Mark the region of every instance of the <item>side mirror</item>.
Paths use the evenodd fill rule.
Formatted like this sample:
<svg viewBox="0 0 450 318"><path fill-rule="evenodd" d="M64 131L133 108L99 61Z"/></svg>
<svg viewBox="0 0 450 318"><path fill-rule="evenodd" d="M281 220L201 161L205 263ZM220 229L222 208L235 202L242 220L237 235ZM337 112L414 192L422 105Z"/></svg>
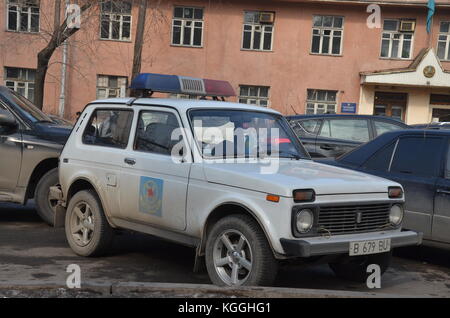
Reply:
<svg viewBox="0 0 450 318"><path fill-rule="evenodd" d="M7 132L11 132L16 130L18 128L18 124L14 117L13 117L8 113L4 111L0 110L0 128L5 128L1 130L6 130Z"/></svg>

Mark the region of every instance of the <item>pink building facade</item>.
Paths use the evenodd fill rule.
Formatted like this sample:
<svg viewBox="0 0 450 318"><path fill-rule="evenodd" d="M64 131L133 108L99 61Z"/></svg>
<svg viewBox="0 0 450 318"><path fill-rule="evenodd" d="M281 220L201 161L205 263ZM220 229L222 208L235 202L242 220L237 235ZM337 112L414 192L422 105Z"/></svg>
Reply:
<svg viewBox="0 0 450 318"><path fill-rule="evenodd" d="M238 96L231 100L271 107L287 115L309 113L340 112L393 116L412 124L450 118L450 62L450 0L438 1L430 33L426 31L427 15L426 1L399 1L291 0L253 1L241 0L213 1L174 1L149 1L144 42L142 72L160 73L225 80L231 83ZM62 47L58 49L52 59L45 85L45 111L56 114L63 112L65 118L72 118L89 102L97 98L125 95L131 79L135 32L138 16L138 1L119 1L120 7L105 1L104 7L96 6L81 20L81 29L68 42L65 89L61 90ZM0 35L0 75L2 83L33 99L33 71L36 67L37 52L43 47L53 24L53 1L45 0L38 1L2 0L0 4L0 26L4 27Z"/></svg>

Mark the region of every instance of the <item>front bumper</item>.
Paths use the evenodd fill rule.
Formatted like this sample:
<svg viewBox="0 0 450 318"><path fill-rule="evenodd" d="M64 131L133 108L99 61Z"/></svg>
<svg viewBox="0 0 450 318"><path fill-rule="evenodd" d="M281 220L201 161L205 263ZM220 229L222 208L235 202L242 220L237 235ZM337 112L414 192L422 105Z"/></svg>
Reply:
<svg viewBox="0 0 450 318"><path fill-rule="evenodd" d="M390 238L391 240L391 248L413 245L420 245L422 242L423 233L419 233L412 231L384 231L382 232L375 232L359 234L338 235L327 237L316 237L301 239L287 239L281 238L280 242L287 256L298 257L305 257L338 254L348 254L349 250L350 242L374 240Z"/></svg>

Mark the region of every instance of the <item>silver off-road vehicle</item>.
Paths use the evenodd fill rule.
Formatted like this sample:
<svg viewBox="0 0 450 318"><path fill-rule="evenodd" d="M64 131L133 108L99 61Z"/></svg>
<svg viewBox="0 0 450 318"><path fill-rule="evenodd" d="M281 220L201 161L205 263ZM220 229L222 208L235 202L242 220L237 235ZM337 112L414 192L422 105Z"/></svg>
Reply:
<svg viewBox="0 0 450 318"><path fill-rule="evenodd" d="M111 243L115 229L126 229L150 234L196 248L198 259L204 257L211 281L219 285L269 285L274 281L279 261L290 260L328 262L337 275L360 281L367 278L366 268L370 264L379 264L383 273L388 266L393 247L421 244L421 234L402 230L404 194L400 185L391 181L357 172L313 162L281 114L267 108L215 101L140 98L100 100L93 102L84 109L62 153L60 160L60 188L52 188L52 193L60 202L56 217L56 225L65 225L67 239L72 249L80 256L99 255L106 252ZM249 130L255 138L247 138Z"/></svg>

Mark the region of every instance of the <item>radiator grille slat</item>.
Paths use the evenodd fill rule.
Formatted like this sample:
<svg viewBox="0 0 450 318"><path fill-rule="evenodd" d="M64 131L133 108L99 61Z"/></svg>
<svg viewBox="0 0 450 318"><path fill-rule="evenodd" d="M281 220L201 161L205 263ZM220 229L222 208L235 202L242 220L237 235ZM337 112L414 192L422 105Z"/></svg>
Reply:
<svg viewBox="0 0 450 318"><path fill-rule="evenodd" d="M325 232L329 232L333 234L341 234L367 232L380 230L389 223L390 204L372 204L370 205L332 206L320 207L319 218L318 224Z"/></svg>

